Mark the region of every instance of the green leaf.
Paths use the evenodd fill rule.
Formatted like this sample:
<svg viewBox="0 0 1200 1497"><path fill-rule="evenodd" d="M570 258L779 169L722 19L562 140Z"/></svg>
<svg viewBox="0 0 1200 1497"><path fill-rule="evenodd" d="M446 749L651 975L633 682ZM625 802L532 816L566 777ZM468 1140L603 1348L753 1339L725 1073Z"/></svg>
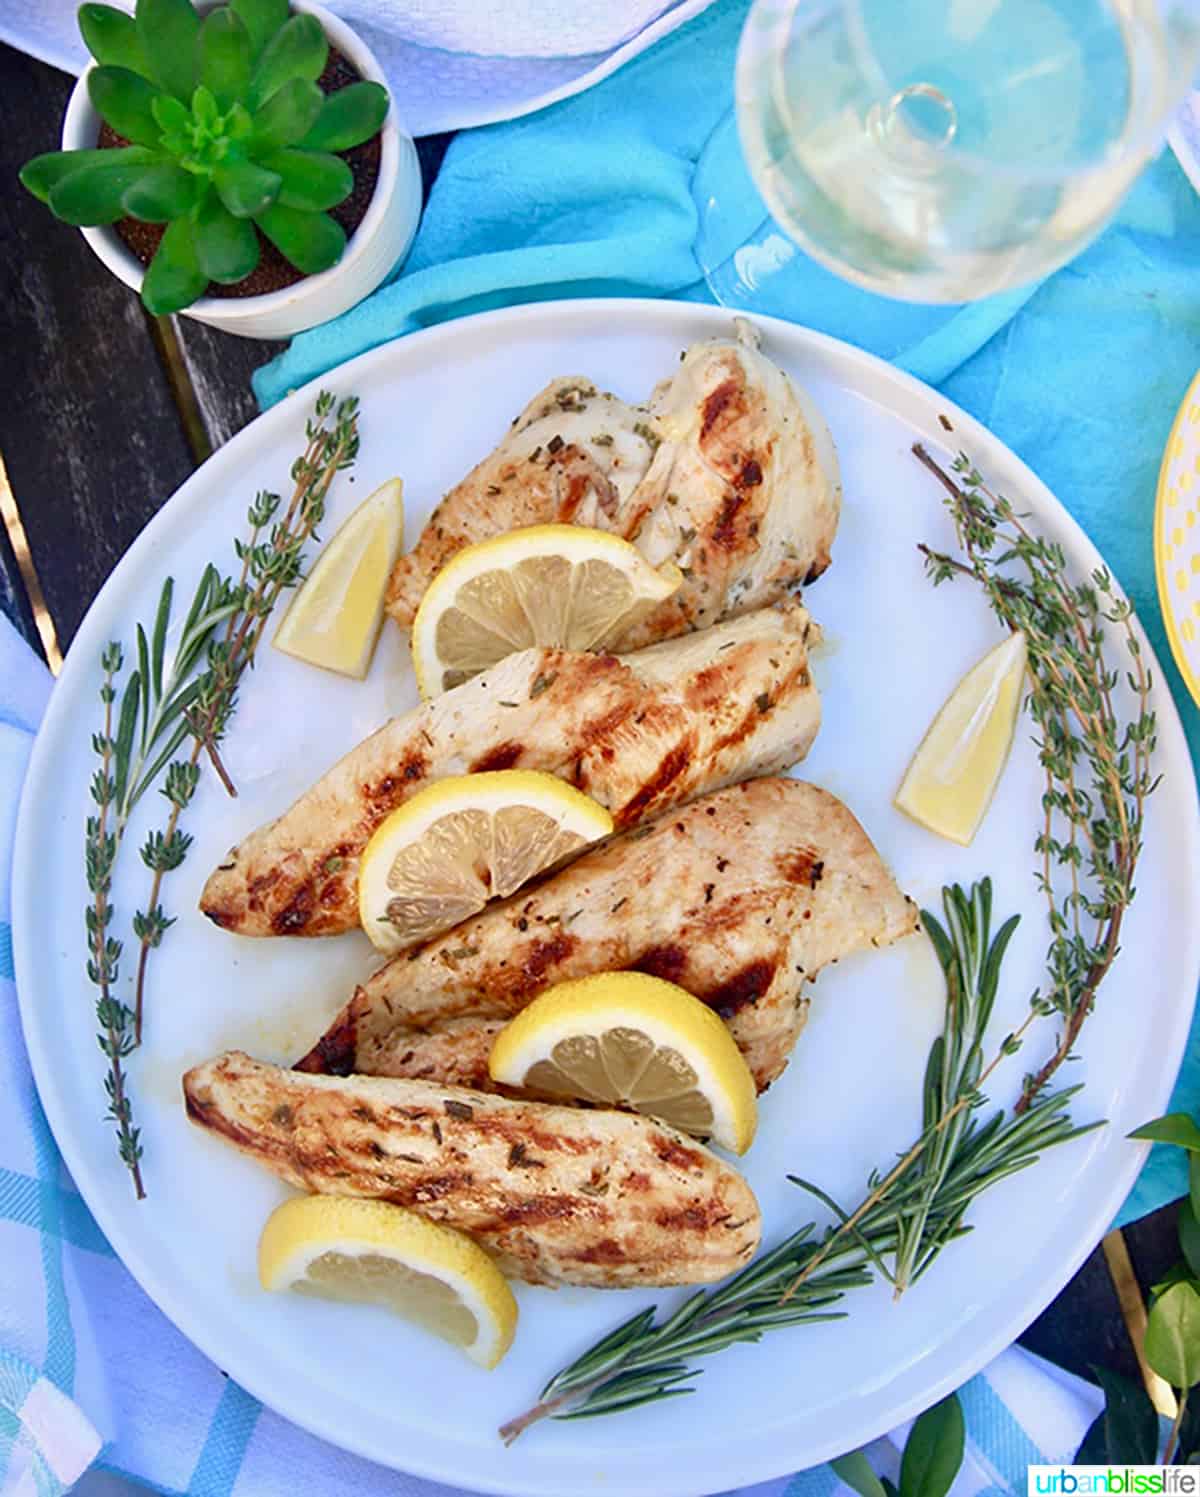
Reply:
<svg viewBox="0 0 1200 1497"><path fill-rule="evenodd" d="M244 99L248 87L252 62L250 38L240 19L226 7L221 7L206 15L200 30L198 77L200 82L211 91L222 110L229 110L233 104Z"/></svg>
<svg viewBox="0 0 1200 1497"><path fill-rule="evenodd" d="M1181 1251L1192 1274L1200 1279L1200 1221L1190 1200L1186 1198L1180 1202L1177 1227Z"/></svg>
<svg viewBox="0 0 1200 1497"><path fill-rule="evenodd" d="M1193 1212L1200 1216L1200 1156L1189 1152L1189 1195Z"/></svg>
<svg viewBox="0 0 1200 1497"><path fill-rule="evenodd" d="M184 132L191 120L191 110L172 95L160 94L152 102L151 109L155 120L164 136L180 136L180 150L186 149L188 145Z"/></svg>
<svg viewBox="0 0 1200 1497"><path fill-rule="evenodd" d="M1178 1283L1167 1289L1150 1307L1144 1345L1145 1356L1150 1366L1176 1388L1187 1389L1200 1379L1200 1293L1190 1281Z"/></svg>
<svg viewBox="0 0 1200 1497"><path fill-rule="evenodd" d="M1147 1140L1176 1145L1192 1152L1200 1151L1200 1128L1188 1114L1177 1111L1142 1125L1127 1136L1136 1140Z"/></svg>
<svg viewBox="0 0 1200 1497"><path fill-rule="evenodd" d="M32 158L20 171L19 178L23 186L42 202L49 204L51 193L56 185L77 170L97 164L112 165L118 163L129 165L147 164L162 158L146 147L133 147L50 152Z"/></svg>
<svg viewBox="0 0 1200 1497"><path fill-rule="evenodd" d="M903 1453L900 1476L900 1497L945 1497L962 1465L965 1443L965 1428L962 1410L956 1395L951 1395L924 1412L913 1424Z"/></svg>
<svg viewBox="0 0 1200 1497"><path fill-rule="evenodd" d="M147 72L147 63L139 41L133 17L115 7L103 4L88 3L80 6L78 13L79 28L85 44L97 63L123 67L145 76Z"/></svg>
<svg viewBox="0 0 1200 1497"><path fill-rule="evenodd" d="M340 225L323 213L309 213L277 204L255 217L256 222L266 236L293 266L307 274L318 273L336 264L345 248L346 236Z"/></svg>
<svg viewBox="0 0 1200 1497"><path fill-rule="evenodd" d="M169 315L188 306L203 294L207 286L207 279L199 266L195 248L192 225L189 219L183 218L170 223L144 278L141 295L142 302L153 315Z"/></svg>
<svg viewBox="0 0 1200 1497"><path fill-rule="evenodd" d="M1092 1367L1092 1371L1105 1396L1105 1407L1089 1429L1075 1457L1076 1464L1154 1464L1157 1458L1158 1430L1157 1414L1143 1386L1099 1367Z"/></svg>
<svg viewBox="0 0 1200 1497"><path fill-rule="evenodd" d="M93 105L111 128L131 142L149 147L159 147L161 132L152 108L153 101L159 97L159 90L136 73L121 67L99 66L88 75L88 92Z"/></svg>
<svg viewBox="0 0 1200 1497"><path fill-rule="evenodd" d="M884 1497L884 1487L870 1466L863 1450L856 1450L831 1460L828 1464L841 1481L862 1497Z"/></svg>
<svg viewBox="0 0 1200 1497"><path fill-rule="evenodd" d="M253 131L255 146L258 150L269 151L294 144L308 134L321 112L325 97L318 86L309 79L296 78L283 85L253 117Z"/></svg>
<svg viewBox="0 0 1200 1497"><path fill-rule="evenodd" d="M899 1491L891 1481L886 1477L880 1477L881 1483L886 1497L900 1497Z"/></svg>
<svg viewBox="0 0 1200 1497"><path fill-rule="evenodd" d="M319 22L311 15L299 14L291 17L268 42L255 66L251 82L248 103L252 112L261 107L282 86L294 78L302 78L315 82L324 69L328 55L328 43Z"/></svg>
<svg viewBox="0 0 1200 1497"><path fill-rule="evenodd" d="M342 202L352 190L354 181L352 172L347 163L336 155L305 150L285 149L261 159L262 165L279 175L282 183L277 200L280 205L310 212L321 212Z"/></svg>
<svg viewBox="0 0 1200 1497"><path fill-rule="evenodd" d="M257 216L270 207L277 197L281 184L280 176L246 160L236 160L217 168L213 175L214 184L227 210L236 217L249 218Z"/></svg>
<svg viewBox="0 0 1200 1497"><path fill-rule="evenodd" d="M1192 1277L1188 1267L1185 1263L1179 1262L1171 1266L1163 1276L1152 1284L1150 1288L1150 1299L1156 1299L1176 1284L1190 1281Z"/></svg>
<svg viewBox="0 0 1200 1497"><path fill-rule="evenodd" d="M60 179L50 193L49 204L53 213L64 222L82 226L112 223L125 216L124 193L147 171L144 163L97 162L83 166ZM114 156L119 152L105 152Z"/></svg>
<svg viewBox="0 0 1200 1497"><path fill-rule="evenodd" d="M250 274L258 264L260 255L259 239L249 219L234 217L224 206L215 192L209 192L197 210L194 221L194 238L198 264L209 280L224 284L236 283Z"/></svg>
<svg viewBox="0 0 1200 1497"><path fill-rule="evenodd" d="M358 82L326 96L319 117L301 144L308 149L339 151L349 149L371 138L380 128L388 111L389 101L387 90L375 82Z"/></svg>
<svg viewBox="0 0 1200 1497"><path fill-rule="evenodd" d="M196 177L173 163L164 163L147 168L126 190L122 197L122 204L126 213L145 222L163 223L182 216L190 211L195 203L198 185Z"/></svg>
<svg viewBox="0 0 1200 1497"><path fill-rule="evenodd" d="M241 19L249 35L254 58L258 57L272 36L286 23L289 13L288 0L230 0L230 7Z"/></svg>
<svg viewBox="0 0 1200 1497"><path fill-rule="evenodd" d="M150 75L161 87L185 103L190 100L196 81L196 56L200 19L189 0L137 0L135 15L137 34L151 71Z"/></svg>

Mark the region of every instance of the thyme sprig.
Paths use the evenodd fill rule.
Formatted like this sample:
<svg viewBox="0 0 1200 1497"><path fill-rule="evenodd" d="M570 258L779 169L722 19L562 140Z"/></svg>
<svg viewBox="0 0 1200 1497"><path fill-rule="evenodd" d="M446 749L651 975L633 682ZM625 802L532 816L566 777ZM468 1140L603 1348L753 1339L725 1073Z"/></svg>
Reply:
<svg viewBox="0 0 1200 1497"><path fill-rule="evenodd" d="M282 593L296 585L303 575L304 549L323 520L328 493L336 474L352 466L358 454L358 399L351 396L338 403L330 392L321 391L306 425L306 447L290 469L294 489L281 517L281 496L261 490L247 510L248 536L233 543L242 567L237 581L224 584L234 601L221 634L208 640L207 669L196 679L184 713L183 733L193 737L189 759L171 767L163 793L171 806L164 829L149 836L140 854L152 877L146 908L136 913L133 927L139 943L134 1009L136 1039L141 1039L149 956L173 921L161 904L163 878L182 863L192 839L179 831L178 823L197 786L201 754L206 754L230 796L237 793L218 751L235 707L242 678L254 662L263 632Z"/></svg>
<svg viewBox="0 0 1200 1497"><path fill-rule="evenodd" d="M232 795L236 793L217 752L232 715L243 674L252 665L266 624L282 592L301 579L305 546L322 520L328 491L337 473L354 463L358 447L357 400L321 392L306 427L306 447L291 469L293 493L281 516L279 496L260 492L248 511L249 538L233 542L242 568L237 580L223 576L213 564L206 565L168 665L167 646L174 595L174 579L165 580L149 635L140 623L135 628L136 664L118 697L117 679L126 663L121 644L112 640L101 653L103 724L92 743L100 762L90 788L96 810L85 823L85 865L90 897L85 913L88 939L87 977L97 986L98 1043L109 1064L105 1081L120 1157L130 1171L138 1199L144 1198L141 1134L134 1124L126 1061L142 1039L147 960L174 921L160 902L163 878L183 863L192 840L178 825L197 788L204 753ZM131 920L139 951L133 1006L116 995L123 943L111 934L113 873L134 808L165 772L160 791L171 807L164 827L150 831L139 853L152 875L149 899ZM191 750L184 758L175 757L190 739Z"/></svg>
<svg viewBox="0 0 1200 1497"><path fill-rule="evenodd" d="M1008 500L991 489L964 453L951 464L956 481L917 443L913 453L942 483L965 560L921 546L929 574L936 585L965 574L983 588L996 615L1007 628L1025 632L1029 663L1029 710L1039 732L1035 740L1045 776L1041 821L1034 845L1039 858L1037 881L1047 901L1051 931L1045 987L1034 992L1025 1029L1038 1015L1057 1014L1061 1020L1055 1047L1040 1068L1026 1077L1018 1108L1027 1107L1073 1051L1101 984L1118 953L1123 917L1135 894L1134 875L1142 844L1145 801L1157 783L1150 772L1157 731L1150 704L1151 678L1143 659L1131 604L1119 595L1108 572L1098 568L1086 582L1072 581L1061 546L1033 533ZM1131 715L1123 714L1117 698L1121 674L1109 664L1109 630L1123 638L1132 663L1125 676L1134 701Z"/></svg>
<svg viewBox="0 0 1200 1497"><path fill-rule="evenodd" d="M794 1175L789 1180L824 1203L836 1220L820 1234L810 1221L720 1287L694 1292L670 1313L653 1306L639 1312L549 1379L536 1405L500 1428L507 1444L539 1420L595 1417L694 1392L695 1360L739 1343L759 1341L768 1331L842 1317L836 1306L846 1293L882 1277L899 1292L925 1274L945 1246L969 1230L963 1219L971 1203L991 1186L1036 1162L1043 1152L1089 1131L1072 1123L1067 1108L1082 1087L1069 1087L1040 1098L1021 1113L1000 1111L982 1124L977 1115L987 1102L979 1087L1015 1046L1010 1034L985 1067L980 1044L995 993L999 967L1014 925L1011 919L990 942L991 887L987 879L967 892L956 886L943 890L946 929L928 911L922 914L947 980L944 1029L932 1046L926 1071L924 1126L920 1135L893 1167L870 1175L864 1200L848 1213L820 1188Z"/></svg>

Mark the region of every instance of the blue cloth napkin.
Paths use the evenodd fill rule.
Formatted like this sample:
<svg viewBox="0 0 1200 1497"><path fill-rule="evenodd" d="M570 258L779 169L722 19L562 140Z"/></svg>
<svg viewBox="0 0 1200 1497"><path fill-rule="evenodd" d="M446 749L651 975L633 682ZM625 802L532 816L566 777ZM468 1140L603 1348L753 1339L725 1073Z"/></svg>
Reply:
<svg viewBox="0 0 1200 1497"><path fill-rule="evenodd" d="M449 148L404 273L343 317L296 338L288 351L255 375L255 391L264 406L344 360L419 327L513 303L572 296L646 295L710 301L698 254L716 266L758 227L763 211L742 166L730 115L733 58L747 0L718 0L713 7L590 91L525 119L458 135ZM800 255L788 265L766 310L867 348L935 385L985 423L1042 477L1094 540L1139 610L1178 703L1195 762L1200 749L1200 715L1178 676L1166 641L1155 588L1152 525L1157 470L1174 413L1200 362L1200 202L1172 155L1165 150L1140 180L1109 230L1084 254L1042 283L961 308L922 307L889 300L848 284ZM1156 1148L1118 1220L1129 1221L1184 1193L1187 1179L1180 1151ZM1200 1039L1194 1031L1172 1105L1200 1108ZM702 210L715 199L721 218Z"/></svg>

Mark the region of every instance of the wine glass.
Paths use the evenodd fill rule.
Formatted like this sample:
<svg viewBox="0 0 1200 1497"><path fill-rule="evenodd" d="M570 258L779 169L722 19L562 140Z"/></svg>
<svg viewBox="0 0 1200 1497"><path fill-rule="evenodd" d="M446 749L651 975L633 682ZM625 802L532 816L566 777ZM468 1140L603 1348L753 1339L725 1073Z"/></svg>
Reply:
<svg viewBox="0 0 1200 1497"><path fill-rule="evenodd" d="M1100 231L1160 142L1194 75L1200 51L1200 0L756 0L747 18L738 53L733 112L716 127L699 164L695 189L701 218L697 254L717 301L749 310L773 311L787 306L787 276L812 271L797 249L848 281L891 297L919 303L961 303L1033 281L1066 263Z"/></svg>

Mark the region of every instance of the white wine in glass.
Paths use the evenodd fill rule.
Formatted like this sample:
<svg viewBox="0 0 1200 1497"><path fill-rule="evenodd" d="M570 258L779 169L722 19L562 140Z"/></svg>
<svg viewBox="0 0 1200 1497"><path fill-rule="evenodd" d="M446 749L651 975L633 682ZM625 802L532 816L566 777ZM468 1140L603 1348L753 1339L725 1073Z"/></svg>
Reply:
<svg viewBox="0 0 1200 1497"><path fill-rule="evenodd" d="M890 296L918 302L964 302L1041 277L1070 259L1101 229L1161 141L1170 117L1185 94L1200 55L1200 0L755 0L743 31L736 71L736 108L742 146L753 178L775 222L809 255L848 280ZM771 253L741 257L756 273L739 278L736 255L715 290L722 301L751 306Z"/></svg>

